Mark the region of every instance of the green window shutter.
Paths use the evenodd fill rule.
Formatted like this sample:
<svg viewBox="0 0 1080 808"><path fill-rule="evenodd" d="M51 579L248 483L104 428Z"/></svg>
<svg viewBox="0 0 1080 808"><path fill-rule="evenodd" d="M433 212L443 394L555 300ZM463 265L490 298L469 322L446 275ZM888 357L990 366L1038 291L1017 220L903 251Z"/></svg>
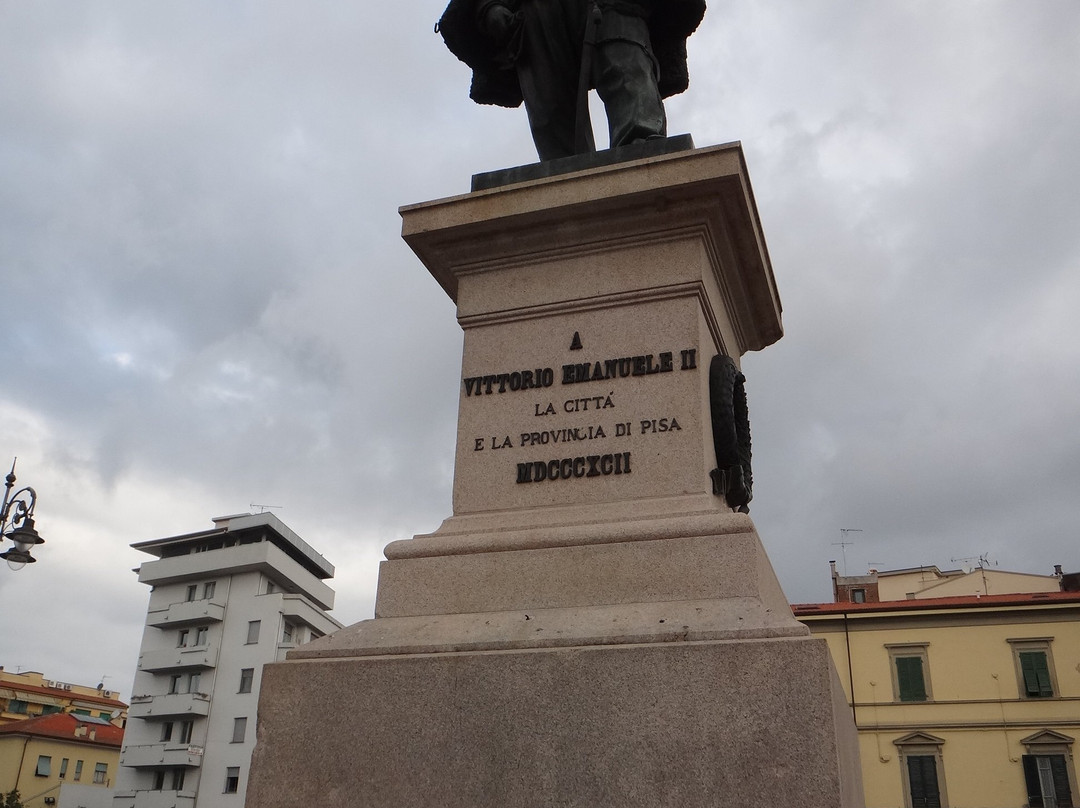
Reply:
<svg viewBox="0 0 1080 808"><path fill-rule="evenodd" d="M1054 755L1049 756L1050 766L1059 808L1073 806L1071 792L1067 770L1065 756L1061 755Z"/></svg>
<svg viewBox="0 0 1080 808"><path fill-rule="evenodd" d="M1041 655L1041 667L1037 665L1037 675L1040 692L1040 696L1053 697L1053 688L1051 682L1047 662L1045 655Z"/></svg>
<svg viewBox="0 0 1080 808"><path fill-rule="evenodd" d="M935 757L931 755L915 755L907 757L907 763L909 779L909 789L911 798L912 808L940 808L940 796L938 784Z"/></svg>
<svg viewBox="0 0 1080 808"><path fill-rule="evenodd" d="M1025 695L1033 698L1053 696L1053 690L1050 678L1046 653L1042 651L1020 651L1019 656L1024 685Z"/></svg>
<svg viewBox="0 0 1080 808"><path fill-rule="evenodd" d="M919 657L897 657L895 660L900 700L905 702L914 701L926 701L927 697L923 672L923 659Z"/></svg>
<svg viewBox="0 0 1080 808"><path fill-rule="evenodd" d="M1023 765L1029 808L1043 808L1042 792L1041 790L1036 756L1032 755L1023 755Z"/></svg>

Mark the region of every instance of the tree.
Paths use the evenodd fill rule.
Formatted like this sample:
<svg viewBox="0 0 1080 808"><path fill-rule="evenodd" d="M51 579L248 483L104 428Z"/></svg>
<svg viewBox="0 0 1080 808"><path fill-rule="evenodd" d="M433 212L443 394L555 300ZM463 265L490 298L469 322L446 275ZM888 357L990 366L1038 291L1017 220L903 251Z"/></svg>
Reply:
<svg viewBox="0 0 1080 808"><path fill-rule="evenodd" d="M21 801L19 791L14 789L4 796L2 804L2 808L24 808L23 802Z"/></svg>

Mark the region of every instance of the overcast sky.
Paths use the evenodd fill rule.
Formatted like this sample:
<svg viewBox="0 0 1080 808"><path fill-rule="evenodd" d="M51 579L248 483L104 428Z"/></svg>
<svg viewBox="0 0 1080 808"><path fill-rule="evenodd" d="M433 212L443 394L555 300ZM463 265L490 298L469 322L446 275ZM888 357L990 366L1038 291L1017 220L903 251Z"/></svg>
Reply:
<svg viewBox="0 0 1080 808"><path fill-rule="evenodd" d="M470 174L534 161L523 111L476 107L467 98L469 74L432 31L444 0L160 1L0 0L0 464L18 455L18 483L38 491L39 563L15 573L0 566L0 664L68 681L105 684L129 697L148 594L131 571L144 559L131 542L209 528L211 517L268 507L336 565L337 618L346 624L370 617L383 545L435 529L450 512L461 342L453 305L401 240L398 206L467 192ZM754 436L754 520L791 601L829 600L829 559L858 575L869 567L968 566L981 554L1004 569L1050 574L1055 563L1077 572L1080 464L1080 3L1073 0L827 2L823 0L715 1L690 45L691 89L668 104L671 133L690 132L699 146L742 141L784 307L785 339L744 361Z"/></svg>

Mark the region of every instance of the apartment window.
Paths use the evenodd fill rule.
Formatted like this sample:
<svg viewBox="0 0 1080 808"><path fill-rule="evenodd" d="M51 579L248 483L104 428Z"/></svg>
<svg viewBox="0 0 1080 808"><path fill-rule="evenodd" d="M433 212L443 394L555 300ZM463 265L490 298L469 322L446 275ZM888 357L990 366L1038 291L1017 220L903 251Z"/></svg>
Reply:
<svg viewBox="0 0 1080 808"><path fill-rule="evenodd" d="M16 699L10 699L8 707L8 712L19 714L28 714L28 702Z"/></svg>
<svg viewBox="0 0 1080 808"><path fill-rule="evenodd" d="M936 770L936 758L932 755L911 755L906 758L908 780L909 784L910 804L913 808L940 808L941 804L939 788Z"/></svg>
<svg viewBox="0 0 1080 808"><path fill-rule="evenodd" d="M54 714L62 712L62 707L58 705L43 705L42 708L41 715L47 715Z"/></svg>
<svg viewBox="0 0 1080 808"><path fill-rule="evenodd" d="M186 647L188 643L189 631L186 629L178 631L178 638L177 647Z"/></svg>
<svg viewBox="0 0 1080 808"><path fill-rule="evenodd" d="M176 694L180 692L180 683L182 678L180 674L170 676L170 680L168 694Z"/></svg>
<svg viewBox="0 0 1080 808"><path fill-rule="evenodd" d="M1030 698L1052 697L1054 692L1051 682L1046 652L1039 651L1021 651L1018 655L1022 675L1024 694Z"/></svg>
<svg viewBox="0 0 1080 808"><path fill-rule="evenodd" d="M232 739L232 743L244 743L246 735L247 717L238 717L234 719L234 725Z"/></svg>
<svg viewBox="0 0 1080 808"><path fill-rule="evenodd" d="M1020 694L1021 698L1052 698L1057 691L1050 648L1051 638L1020 638L1008 640L1013 651Z"/></svg>
<svg viewBox="0 0 1080 808"><path fill-rule="evenodd" d="M1028 796L1028 807L1033 808L1069 808L1073 805L1065 755L1023 755L1023 764Z"/></svg>
<svg viewBox="0 0 1080 808"><path fill-rule="evenodd" d="M199 627L196 629L195 646L202 646L207 644L208 640L208 627Z"/></svg>
<svg viewBox="0 0 1080 808"><path fill-rule="evenodd" d="M155 771L154 778L153 790L160 791L165 790L166 784L169 783L169 789L173 791L181 791L184 785L185 769L177 767L170 769Z"/></svg>
<svg viewBox="0 0 1080 808"><path fill-rule="evenodd" d="M246 644L258 644L261 624L261 620L256 620L254 621L249 621L247 635Z"/></svg>
<svg viewBox="0 0 1080 808"><path fill-rule="evenodd" d="M861 588L857 589L852 589L852 602L857 603L866 603L866 590Z"/></svg>
<svg viewBox="0 0 1080 808"><path fill-rule="evenodd" d="M39 755L35 772L35 775L41 777L49 777L51 774L51 756Z"/></svg>
<svg viewBox="0 0 1080 808"><path fill-rule="evenodd" d="M224 793L237 793L239 784L239 767L228 767L225 780Z"/></svg>
<svg viewBox="0 0 1080 808"><path fill-rule="evenodd" d="M192 736L194 720L187 720L180 723L178 740L179 744L190 744Z"/></svg>
<svg viewBox="0 0 1080 808"><path fill-rule="evenodd" d="M171 741L173 734L173 729L174 727L173 722L165 722L162 724L160 741L164 742Z"/></svg>
<svg viewBox="0 0 1080 808"><path fill-rule="evenodd" d="M296 636L298 633L298 627L289 621L284 621L282 636L282 642L285 644L290 644L296 642Z"/></svg>
<svg viewBox="0 0 1080 808"><path fill-rule="evenodd" d="M195 693L200 692L201 678L201 674L197 672L189 674L188 679L188 686L187 693Z"/></svg>
<svg viewBox="0 0 1080 808"><path fill-rule="evenodd" d="M83 760L76 760L74 775L74 781L80 781L82 772L83 764Z"/></svg>
<svg viewBox="0 0 1080 808"><path fill-rule="evenodd" d="M195 601L197 593L197 585L193 584L187 587L186 594L186 601L191 602Z"/></svg>
<svg viewBox="0 0 1080 808"><path fill-rule="evenodd" d="M894 741L899 750L899 759L903 783L903 790L906 808L947 808L947 800L944 785L944 772L942 754L942 747L944 740L923 732L915 732Z"/></svg>
<svg viewBox="0 0 1080 808"><path fill-rule="evenodd" d="M893 681L894 700L902 702L923 702L931 699L930 681L928 665L927 643L920 644L886 645L890 655Z"/></svg>
<svg viewBox="0 0 1080 808"><path fill-rule="evenodd" d="M203 599L210 599L214 596L216 587L216 581L211 581L204 584L203 593Z"/></svg>
<svg viewBox="0 0 1080 808"><path fill-rule="evenodd" d="M254 668L246 668L241 670L240 686L238 692L241 693L250 693L252 690Z"/></svg>
<svg viewBox="0 0 1080 808"><path fill-rule="evenodd" d="M95 769L93 779L93 784L103 785L106 783L107 773L107 763L102 763L100 762L95 764Z"/></svg>
<svg viewBox="0 0 1080 808"><path fill-rule="evenodd" d="M1022 759L1029 808L1070 808L1074 805L1073 794L1078 793L1070 748L1074 738L1049 730L1043 730L1022 740L1028 753Z"/></svg>
<svg viewBox="0 0 1080 808"><path fill-rule="evenodd" d="M895 660L898 697L900 701L914 702L915 701L927 701L924 670L924 658L920 656L897 656Z"/></svg>
<svg viewBox="0 0 1080 808"><path fill-rule="evenodd" d="M274 581L267 579L265 589L265 594L273 594L277 592L278 588Z"/></svg>
<svg viewBox="0 0 1080 808"><path fill-rule="evenodd" d="M73 709L72 714L78 715L91 716L91 711L87 709Z"/></svg>
<svg viewBox="0 0 1080 808"><path fill-rule="evenodd" d="M69 759L63 758L60 765L59 774L60 779L65 779L68 767Z"/></svg>

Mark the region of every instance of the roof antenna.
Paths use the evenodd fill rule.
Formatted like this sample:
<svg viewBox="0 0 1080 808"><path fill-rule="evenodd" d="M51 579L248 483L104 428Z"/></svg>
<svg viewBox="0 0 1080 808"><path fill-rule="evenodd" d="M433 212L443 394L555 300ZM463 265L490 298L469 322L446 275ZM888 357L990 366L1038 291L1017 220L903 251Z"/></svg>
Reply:
<svg viewBox="0 0 1080 808"><path fill-rule="evenodd" d="M976 557L950 558L950 563L978 562L973 568L983 569L989 566L998 566L998 561L989 561L988 553L983 553Z"/></svg>
<svg viewBox="0 0 1080 808"><path fill-rule="evenodd" d="M854 542L846 541L848 533L859 532L863 532L863 529L841 529L841 542L831 543L831 546L841 546L844 576L847 576L846 559L846 547L854 545Z"/></svg>
<svg viewBox="0 0 1080 808"><path fill-rule="evenodd" d="M978 561L978 565L971 570L978 569L981 575L983 587L983 594L989 595L987 579L985 573L986 566L998 566L998 561L988 561L988 553L982 553L977 557L955 558L950 559L950 563Z"/></svg>
<svg viewBox="0 0 1080 808"><path fill-rule="evenodd" d="M270 509L283 509L284 506L277 505L259 504L252 503L248 505L251 509L257 508L259 509L258 513L264 513Z"/></svg>

